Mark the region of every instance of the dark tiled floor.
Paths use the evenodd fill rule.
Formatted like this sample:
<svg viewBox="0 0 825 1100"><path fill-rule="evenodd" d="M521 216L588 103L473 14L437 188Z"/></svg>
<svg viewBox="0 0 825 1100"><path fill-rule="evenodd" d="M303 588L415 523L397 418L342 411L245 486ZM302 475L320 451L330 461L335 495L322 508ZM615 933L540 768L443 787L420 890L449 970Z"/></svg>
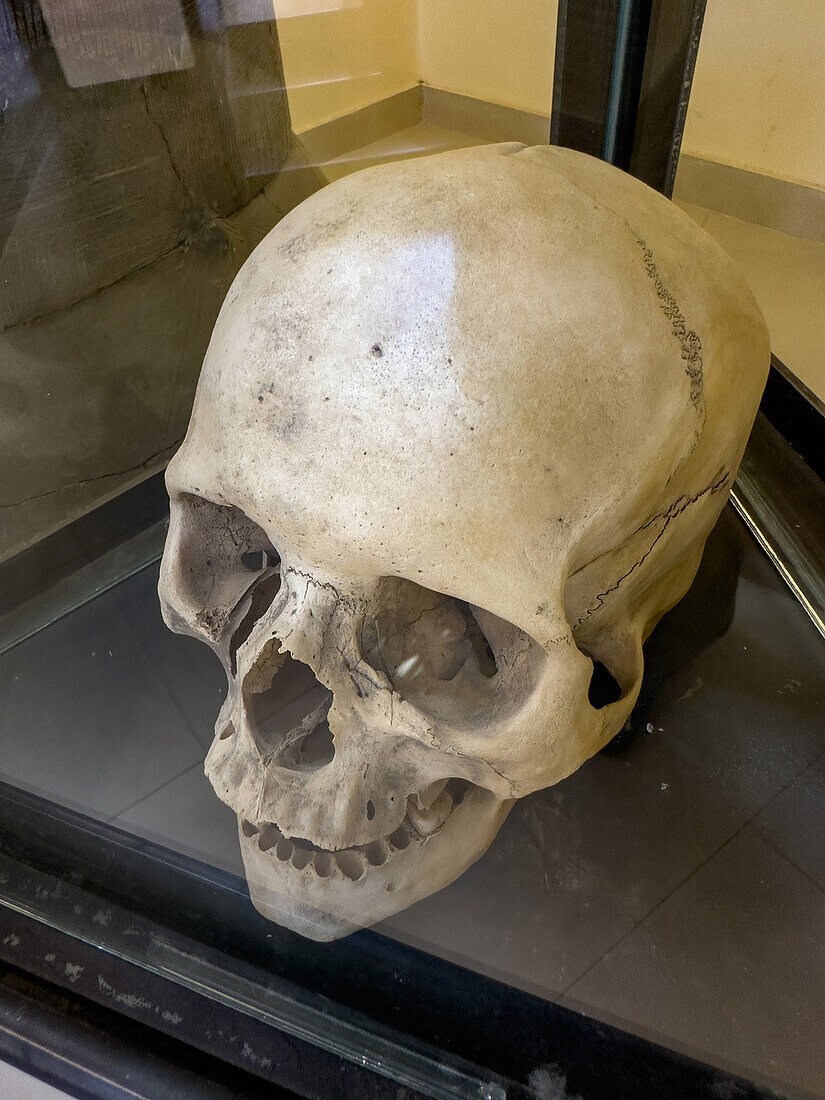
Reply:
<svg viewBox="0 0 825 1100"><path fill-rule="evenodd" d="M696 1054L813 1095L825 1094L825 647L804 614L729 508L712 537L692 592L659 626L646 647L646 678L631 737L590 761L564 783L519 802L488 854L450 887L380 926L386 934ZM0 658L0 704L6 777L197 858L240 874L235 822L202 776L201 763L225 689L222 670L206 647L164 629L156 600L157 567L153 565Z"/></svg>
<svg viewBox="0 0 825 1100"><path fill-rule="evenodd" d="M137 574L113 590L113 598L120 613L147 656L154 677L160 681L184 717L205 753L213 738L215 721L226 694L226 682L219 660L207 646L189 637L175 634L165 628L161 618L157 595L158 569L157 563Z"/></svg>
<svg viewBox="0 0 825 1100"><path fill-rule="evenodd" d="M197 764L117 816L112 822L118 827L146 837L158 843L168 845L170 836L174 839L174 848L188 855L243 877L243 867L237 833L237 820L234 813L217 799L204 773L201 764Z"/></svg>
<svg viewBox="0 0 825 1100"><path fill-rule="evenodd" d="M488 855L451 886L385 923L386 932L460 962L547 996L559 995L739 829L745 820L687 762L677 761L661 733L640 739L623 754L597 756L566 781L518 802Z"/></svg>
<svg viewBox="0 0 825 1100"><path fill-rule="evenodd" d="M609 1020L633 1021L634 1029L718 1064L727 1065L750 1077L758 1073L818 1096L825 1085L825 986L825 894L751 826L746 827L572 987L563 1002Z"/></svg>
<svg viewBox="0 0 825 1100"><path fill-rule="evenodd" d="M203 756L200 744L117 607L110 591L42 631L0 657L0 694L3 698L1 773L7 780L40 792L97 817L109 818L196 763Z"/></svg>
<svg viewBox="0 0 825 1100"><path fill-rule="evenodd" d="M727 633L683 665L651 709L651 722L664 728L679 757L690 759L733 805L750 816L794 780L825 748L823 736L823 661L825 645L780 582L767 558L747 558L738 582L734 618Z"/></svg>
<svg viewBox="0 0 825 1100"><path fill-rule="evenodd" d="M756 817L753 823L756 829L825 892L825 755L767 805Z"/></svg>

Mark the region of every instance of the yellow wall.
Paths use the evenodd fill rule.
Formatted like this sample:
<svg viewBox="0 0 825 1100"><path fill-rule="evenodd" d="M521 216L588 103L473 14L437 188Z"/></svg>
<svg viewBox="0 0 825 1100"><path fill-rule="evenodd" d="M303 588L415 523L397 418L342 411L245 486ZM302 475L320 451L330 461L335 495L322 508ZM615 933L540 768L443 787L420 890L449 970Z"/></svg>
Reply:
<svg viewBox="0 0 825 1100"><path fill-rule="evenodd" d="M293 127L296 132L301 132L394 94L417 83L419 78L417 58L416 0L298 0L287 11L301 5L311 13L279 18L278 28ZM276 17L281 0L274 0Z"/></svg>
<svg viewBox="0 0 825 1100"><path fill-rule="evenodd" d="M426 84L516 108L549 115L551 110L557 0L418 0L420 76Z"/></svg>
<svg viewBox="0 0 825 1100"><path fill-rule="evenodd" d="M825 188L825 2L821 0L709 0L702 32L682 149L686 153Z"/></svg>
<svg viewBox="0 0 825 1100"><path fill-rule="evenodd" d="M272 0L276 15L294 128L298 133L393 94L422 80L427 84L509 106L549 115L551 105L557 0L305 0Z"/></svg>

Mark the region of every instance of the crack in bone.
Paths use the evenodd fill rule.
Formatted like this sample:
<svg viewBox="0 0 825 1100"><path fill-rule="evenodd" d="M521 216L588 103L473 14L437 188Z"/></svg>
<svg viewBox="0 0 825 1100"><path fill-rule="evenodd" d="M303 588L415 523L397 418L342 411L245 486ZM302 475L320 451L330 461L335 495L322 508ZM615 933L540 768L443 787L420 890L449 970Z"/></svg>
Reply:
<svg viewBox="0 0 825 1100"><path fill-rule="evenodd" d="M332 582L320 581L311 574L291 566L288 566L282 569L282 576L284 577L288 574L303 578L307 583L307 591L310 584L317 588L329 591L334 594L337 602L350 609L354 610L358 608L360 601L353 597L340 593L338 589Z"/></svg>
<svg viewBox="0 0 825 1100"><path fill-rule="evenodd" d="M509 797L515 798L514 783L486 758L469 754L452 747L444 746L439 740L433 728L428 726L425 731L430 741L431 747L446 755L468 760L485 765L505 783L510 793Z"/></svg>
<svg viewBox="0 0 825 1100"><path fill-rule="evenodd" d="M604 604L606 598L617 590L623 582L635 572L648 558L664 535L671 522L685 511L690 506L709 494L714 494L722 489L730 479L730 472L726 471L713 482L690 498L681 497L664 512L657 514L635 531L634 535L649 527L658 520L664 520L663 526L643 556L639 559L609 588L596 596L594 602L576 622L573 626L574 631L595 614ZM575 572L581 572L581 568Z"/></svg>
<svg viewBox="0 0 825 1100"><path fill-rule="evenodd" d="M351 678L354 676L359 676L378 691L386 691L391 689L389 682L385 685L377 682L365 673L360 667L362 664L373 671L378 672L379 670L374 669L361 656L354 665L340 644L336 644L336 649L339 654L344 665ZM361 693L359 691L359 697L363 697Z"/></svg>

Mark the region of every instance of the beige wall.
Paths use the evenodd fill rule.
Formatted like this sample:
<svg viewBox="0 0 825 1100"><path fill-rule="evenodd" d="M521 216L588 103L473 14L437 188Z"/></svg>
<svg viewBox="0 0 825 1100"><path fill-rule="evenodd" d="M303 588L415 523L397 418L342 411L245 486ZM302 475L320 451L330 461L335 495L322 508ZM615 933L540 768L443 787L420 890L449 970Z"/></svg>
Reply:
<svg viewBox="0 0 825 1100"><path fill-rule="evenodd" d="M387 97L413 85L418 82L416 0L304 0L304 9L313 8L313 13L280 18L278 28L293 127L298 133ZM275 0L276 15L281 0Z"/></svg>
<svg viewBox="0 0 825 1100"><path fill-rule="evenodd" d="M557 0L418 0L420 75L425 84L520 109L549 115L551 110Z"/></svg>
<svg viewBox="0 0 825 1100"><path fill-rule="evenodd" d="M278 0L274 0L294 130L300 132L384 98L422 80L429 85L529 111L550 115L557 0ZM289 15L298 9L309 14Z"/></svg>
<svg viewBox="0 0 825 1100"><path fill-rule="evenodd" d="M825 187L825 2L821 0L708 0L682 148L683 152L758 172Z"/></svg>

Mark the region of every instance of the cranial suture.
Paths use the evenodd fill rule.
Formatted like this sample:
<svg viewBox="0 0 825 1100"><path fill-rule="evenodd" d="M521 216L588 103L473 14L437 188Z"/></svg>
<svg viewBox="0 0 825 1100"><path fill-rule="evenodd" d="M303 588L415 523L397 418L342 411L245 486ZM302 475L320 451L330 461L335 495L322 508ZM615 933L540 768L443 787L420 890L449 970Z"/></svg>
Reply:
<svg viewBox="0 0 825 1100"><path fill-rule="evenodd" d="M218 795L236 812L252 900L267 917L316 939L331 939L394 913L451 882L487 849L516 799L565 778L622 729L637 696L643 672L642 640L691 585L708 534L726 500L766 381L769 353L766 330L752 296L724 253L682 212L638 181L599 161L565 149L502 144L373 168L340 180L308 199L267 235L237 275L220 314L206 355L187 438L167 471L172 515L160 586L166 622L212 645L225 664L230 686L205 767Z"/></svg>

